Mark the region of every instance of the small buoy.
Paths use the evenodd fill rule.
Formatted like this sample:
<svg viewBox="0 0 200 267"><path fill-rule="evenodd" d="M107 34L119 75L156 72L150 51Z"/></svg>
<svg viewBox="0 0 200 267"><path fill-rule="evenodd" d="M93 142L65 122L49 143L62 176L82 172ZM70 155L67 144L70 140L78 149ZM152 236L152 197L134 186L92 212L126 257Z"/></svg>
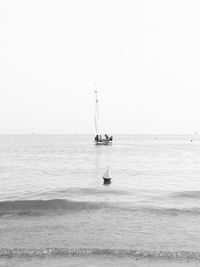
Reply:
<svg viewBox="0 0 200 267"><path fill-rule="evenodd" d="M107 169L103 176L104 182L104 184L110 184L111 182L112 177L109 170L109 167L107 167Z"/></svg>

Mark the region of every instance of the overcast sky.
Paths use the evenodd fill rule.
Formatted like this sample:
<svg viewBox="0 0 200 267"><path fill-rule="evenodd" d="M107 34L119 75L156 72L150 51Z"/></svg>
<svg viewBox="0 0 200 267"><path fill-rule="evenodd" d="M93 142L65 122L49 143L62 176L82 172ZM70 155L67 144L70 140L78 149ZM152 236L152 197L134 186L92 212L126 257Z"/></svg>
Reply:
<svg viewBox="0 0 200 267"><path fill-rule="evenodd" d="M109 133L192 133L200 130L200 9L200 0L143 0L37 0L32 1L22 0L1 0L0 5L0 133L94 133L94 82L96 82L99 94L101 123L103 130Z"/></svg>

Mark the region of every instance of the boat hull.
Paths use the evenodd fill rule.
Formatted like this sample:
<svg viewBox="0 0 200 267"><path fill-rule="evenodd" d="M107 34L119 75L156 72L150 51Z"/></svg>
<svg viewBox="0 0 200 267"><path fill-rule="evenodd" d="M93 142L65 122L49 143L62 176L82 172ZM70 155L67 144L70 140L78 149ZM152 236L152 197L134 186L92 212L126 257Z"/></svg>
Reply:
<svg viewBox="0 0 200 267"><path fill-rule="evenodd" d="M99 141L97 142L96 140L95 145L101 145L108 146L112 146L112 141L108 141L104 140L100 142Z"/></svg>

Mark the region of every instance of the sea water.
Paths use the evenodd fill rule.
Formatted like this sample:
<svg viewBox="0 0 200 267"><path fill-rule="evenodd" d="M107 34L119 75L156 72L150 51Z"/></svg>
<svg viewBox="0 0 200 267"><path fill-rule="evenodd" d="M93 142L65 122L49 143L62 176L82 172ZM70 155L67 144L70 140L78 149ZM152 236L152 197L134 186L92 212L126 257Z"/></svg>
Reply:
<svg viewBox="0 0 200 267"><path fill-rule="evenodd" d="M94 146L92 135L0 135L0 256L33 255L91 255L130 256L143 258L188 259L199 259L200 241L200 135L118 135L114 136L113 146ZM103 185L102 176L108 165L113 178L111 185Z"/></svg>

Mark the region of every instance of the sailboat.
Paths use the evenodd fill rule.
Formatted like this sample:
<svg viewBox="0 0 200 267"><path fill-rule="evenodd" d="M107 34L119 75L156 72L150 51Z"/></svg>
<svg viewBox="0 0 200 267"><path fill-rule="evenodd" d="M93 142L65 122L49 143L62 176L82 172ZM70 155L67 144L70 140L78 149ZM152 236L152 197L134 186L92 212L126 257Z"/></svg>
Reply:
<svg viewBox="0 0 200 267"><path fill-rule="evenodd" d="M113 138L111 135L110 137L106 134L104 135L105 139L104 137L103 139L100 133L100 127L99 110L99 103L98 99L97 90L95 90L95 137L94 141L96 145L112 145L112 142Z"/></svg>
<svg viewBox="0 0 200 267"><path fill-rule="evenodd" d="M111 182L112 177L109 170L109 167L107 167L107 169L104 175L103 174L104 184L110 184Z"/></svg>

